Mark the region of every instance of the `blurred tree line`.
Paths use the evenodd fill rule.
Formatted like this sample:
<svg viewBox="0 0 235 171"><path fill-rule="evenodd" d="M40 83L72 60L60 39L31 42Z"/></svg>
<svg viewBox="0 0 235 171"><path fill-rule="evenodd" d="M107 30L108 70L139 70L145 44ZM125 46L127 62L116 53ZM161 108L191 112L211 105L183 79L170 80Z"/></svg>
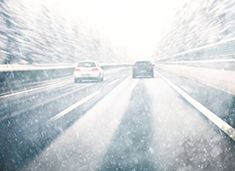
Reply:
<svg viewBox="0 0 235 171"><path fill-rule="evenodd" d="M227 0L192 0L186 2L182 8L175 11L175 18L174 22L169 30L165 30L155 50L153 57L156 60L160 58L167 57L183 52L193 49L216 43L222 41L230 39L235 38L235 1Z"/></svg>
<svg viewBox="0 0 235 171"><path fill-rule="evenodd" d="M125 50L113 48L112 44L107 40L102 39L102 38L96 30L87 27L81 22L72 18L66 18L57 11L49 8L41 3L40 12L35 12L28 8L21 1L7 0L0 0L0 64L10 64L14 63L23 64L68 63L73 63L78 61L87 59L96 60L100 62L113 62L124 61L127 59L125 55Z"/></svg>

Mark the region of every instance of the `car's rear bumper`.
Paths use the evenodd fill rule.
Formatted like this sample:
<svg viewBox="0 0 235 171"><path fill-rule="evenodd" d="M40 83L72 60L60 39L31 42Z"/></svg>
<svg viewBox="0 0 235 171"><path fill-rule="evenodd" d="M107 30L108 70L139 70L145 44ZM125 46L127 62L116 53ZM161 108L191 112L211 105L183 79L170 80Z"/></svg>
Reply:
<svg viewBox="0 0 235 171"><path fill-rule="evenodd" d="M90 80L94 79L92 80L96 79L96 80L100 78L101 73L96 72L92 73L83 73L75 72L74 75L74 79L80 80L78 79L82 80L82 79L86 80L84 79L89 80Z"/></svg>
<svg viewBox="0 0 235 171"><path fill-rule="evenodd" d="M76 76L78 77L74 77L74 79L79 80L97 80L101 78L98 76L94 76L96 77L92 76L86 77L88 76L84 77L86 76Z"/></svg>
<svg viewBox="0 0 235 171"><path fill-rule="evenodd" d="M138 76L151 76L153 73L153 71L138 71L134 70L133 73L133 75Z"/></svg>

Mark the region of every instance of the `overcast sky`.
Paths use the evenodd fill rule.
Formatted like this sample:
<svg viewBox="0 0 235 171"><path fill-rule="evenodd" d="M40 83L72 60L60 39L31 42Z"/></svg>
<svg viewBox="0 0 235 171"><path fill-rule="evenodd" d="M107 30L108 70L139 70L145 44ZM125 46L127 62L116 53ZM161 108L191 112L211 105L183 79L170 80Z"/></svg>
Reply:
<svg viewBox="0 0 235 171"><path fill-rule="evenodd" d="M169 28L174 18L173 12L175 8L178 8L183 5L186 0L53 0L55 1L38 0L50 5L56 2L58 7L65 11L69 13L69 15L77 16L78 19L82 19L89 27L95 27L100 33L104 38L108 38L114 45L125 48L128 56L134 60L146 59L150 59L154 52L154 50L160 38L162 31ZM32 3L36 1L28 0Z"/></svg>

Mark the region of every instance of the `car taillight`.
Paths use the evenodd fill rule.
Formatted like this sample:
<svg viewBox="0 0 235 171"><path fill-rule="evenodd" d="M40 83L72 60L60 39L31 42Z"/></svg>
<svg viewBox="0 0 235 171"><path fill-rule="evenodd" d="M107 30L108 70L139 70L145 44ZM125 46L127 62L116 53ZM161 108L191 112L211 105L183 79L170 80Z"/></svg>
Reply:
<svg viewBox="0 0 235 171"><path fill-rule="evenodd" d="M95 71L98 71L98 68L94 68L91 70Z"/></svg>
<svg viewBox="0 0 235 171"><path fill-rule="evenodd" d="M137 69L139 67L135 66L134 65L133 69Z"/></svg>
<svg viewBox="0 0 235 171"><path fill-rule="evenodd" d="M153 68L153 66L149 66L148 68Z"/></svg>
<svg viewBox="0 0 235 171"><path fill-rule="evenodd" d="M80 69L79 68L75 68L75 71L80 71Z"/></svg>

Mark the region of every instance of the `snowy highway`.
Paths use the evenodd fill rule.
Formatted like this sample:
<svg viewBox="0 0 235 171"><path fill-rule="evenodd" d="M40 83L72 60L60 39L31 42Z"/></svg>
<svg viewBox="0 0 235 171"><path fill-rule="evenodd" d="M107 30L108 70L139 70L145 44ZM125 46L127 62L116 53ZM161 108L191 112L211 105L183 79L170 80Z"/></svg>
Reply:
<svg viewBox="0 0 235 171"><path fill-rule="evenodd" d="M148 0L120 0L116 1L104 0L71 0L0 0L0 164L0 171L235 171L235 26L235 1L227 0ZM96 81L85 81L81 79L96 79ZM150 77L139 77L146 74Z"/></svg>
<svg viewBox="0 0 235 171"><path fill-rule="evenodd" d="M215 114L231 127L235 128L234 118L229 117L232 109L228 104L235 97L224 92L185 78L159 70L155 70L155 78L131 78L131 68L121 68L105 71L104 82L96 82L90 81L73 84L73 77L62 78L27 86L12 93L2 93L0 97L1 104L0 109L0 140L1 166L2 170L40 171L79 170L85 171L124 170L154 170L158 171L167 170L201 170L226 171L235 169L235 150L232 130L227 134L216 125L213 120L209 119L170 85L168 81L182 90Z"/></svg>

